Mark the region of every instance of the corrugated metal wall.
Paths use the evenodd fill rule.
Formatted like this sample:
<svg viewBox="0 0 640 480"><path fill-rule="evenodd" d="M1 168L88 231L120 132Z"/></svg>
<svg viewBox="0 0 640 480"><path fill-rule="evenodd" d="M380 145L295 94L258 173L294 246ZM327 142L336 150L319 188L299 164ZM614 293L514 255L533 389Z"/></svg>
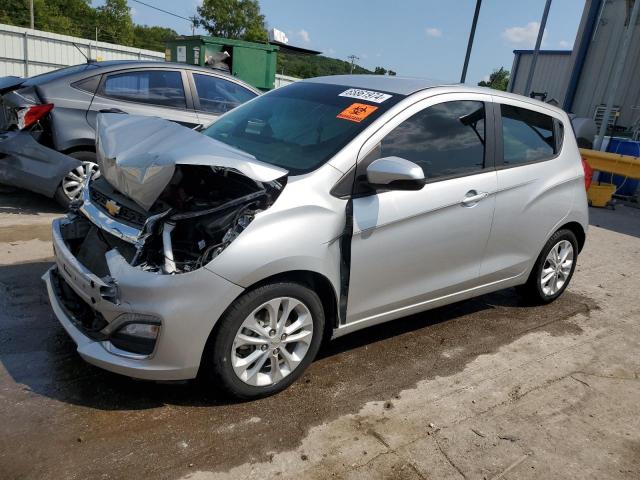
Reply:
<svg viewBox="0 0 640 480"><path fill-rule="evenodd" d="M592 38L577 89L572 110L577 114L581 116L593 117L596 107L605 101L606 93L614 67L615 57L618 49L621 44L627 16L627 0L608 0L603 3L603 8ZM640 109L633 107L640 107L640 26L636 24L615 104L621 108L621 114L616 124L630 127L640 116Z"/></svg>
<svg viewBox="0 0 640 480"><path fill-rule="evenodd" d="M548 96L547 101L554 97L562 106L564 100L571 72L571 51L561 52L541 51L538 57L534 74L532 81L532 91L537 92L547 92ZM533 55L527 51L516 51L514 61L511 72L508 90L518 94L524 95L529 93L524 91L529 73Z"/></svg>
<svg viewBox="0 0 640 480"><path fill-rule="evenodd" d="M74 45L74 42L84 54L91 59L110 60L140 59L145 60L164 60L164 53L101 42L92 41L85 39L24 28L0 24L0 76L12 75L21 76L32 76L66 66L84 63L86 59Z"/></svg>
<svg viewBox="0 0 640 480"><path fill-rule="evenodd" d="M586 0L573 52L560 61L563 65L554 65L555 61L545 53L539 57L533 83L533 91L548 91L563 104L572 71L579 67L577 50L585 35L589 35L585 60L577 82L577 86L570 111L579 116L593 118L597 106L603 104L609 87L617 53L622 41L628 9L633 4L625 0L606 0L596 3L592 0ZM640 25L636 25L625 65L615 106L620 107L620 116L617 120L617 125L631 127L640 117ZM521 54L515 53L510 86L517 93L523 93L531 57L531 54ZM596 8L601 5L595 18L595 28L592 33L587 27L587 17L593 3Z"/></svg>

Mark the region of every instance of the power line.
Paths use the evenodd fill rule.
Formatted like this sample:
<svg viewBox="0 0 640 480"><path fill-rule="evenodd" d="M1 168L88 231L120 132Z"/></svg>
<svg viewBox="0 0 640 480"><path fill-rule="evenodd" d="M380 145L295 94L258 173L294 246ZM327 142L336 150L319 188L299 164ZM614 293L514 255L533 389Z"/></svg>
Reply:
<svg viewBox="0 0 640 480"><path fill-rule="evenodd" d="M193 18L188 18L168 11L163 9L138 0L131 0L135 2L143 5L156 10L185 20L191 22L189 23L193 23Z"/></svg>

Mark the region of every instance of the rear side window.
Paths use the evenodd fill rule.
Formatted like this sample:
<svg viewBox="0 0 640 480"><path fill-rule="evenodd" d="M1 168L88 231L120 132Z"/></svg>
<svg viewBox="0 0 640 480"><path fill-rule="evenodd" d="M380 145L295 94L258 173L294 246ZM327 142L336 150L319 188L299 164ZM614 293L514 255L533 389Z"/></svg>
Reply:
<svg viewBox="0 0 640 480"><path fill-rule="evenodd" d="M255 93L235 83L214 76L194 73L193 76L200 105L200 110L211 113L218 114L222 114L255 97Z"/></svg>
<svg viewBox="0 0 640 480"><path fill-rule="evenodd" d="M504 165L515 165L523 163L546 160L554 156L557 152L553 118L544 114L526 109L503 104L501 107L504 161Z"/></svg>
<svg viewBox="0 0 640 480"><path fill-rule="evenodd" d="M102 87L102 94L107 97L141 103L171 107L186 108L185 96L181 73L177 71L156 70L156 71L150 70L146 71L130 72L108 75Z"/></svg>
<svg viewBox="0 0 640 480"><path fill-rule="evenodd" d="M71 84L71 86L90 93L95 93L99 85L100 80L102 75L96 75L86 79L75 82Z"/></svg>
<svg viewBox="0 0 640 480"><path fill-rule="evenodd" d="M483 102L475 101L451 101L431 106L407 119L392 131L381 143L381 157L396 156L413 162L421 166L427 180L476 172L483 169L485 156L485 106Z"/></svg>

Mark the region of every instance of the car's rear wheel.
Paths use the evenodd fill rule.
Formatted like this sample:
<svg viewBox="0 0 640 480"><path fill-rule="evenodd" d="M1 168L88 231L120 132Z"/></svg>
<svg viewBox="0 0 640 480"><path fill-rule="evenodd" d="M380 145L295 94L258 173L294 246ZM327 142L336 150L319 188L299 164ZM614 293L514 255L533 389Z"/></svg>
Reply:
<svg viewBox="0 0 640 480"><path fill-rule="evenodd" d="M284 390L299 377L313 360L320 346L324 329L324 314L321 301L315 292L304 286L294 283L275 283L262 286L243 295L231 306L220 321L208 343L203 361L205 378L217 383L228 393L237 398L244 399L260 398Z"/></svg>
<svg viewBox="0 0 640 480"><path fill-rule="evenodd" d="M544 304L552 302L562 294L569 284L575 270L578 253L578 245L577 240L573 232L564 229L558 231L548 240L537 259L527 283L520 288L521 293L531 302L539 304Z"/></svg>
<svg viewBox="0 0 640 480"><path fill-rule="evenodd" d="M69 154L69 156L82 162L82 164L69 172L63 179L54 196L55 200L62 206L66 208L69 206L70 202L79 198L84 181L87 177L94 178L99 177L100 173L99 168L96 162L96 153L89 151L77 151Z"/></svg>

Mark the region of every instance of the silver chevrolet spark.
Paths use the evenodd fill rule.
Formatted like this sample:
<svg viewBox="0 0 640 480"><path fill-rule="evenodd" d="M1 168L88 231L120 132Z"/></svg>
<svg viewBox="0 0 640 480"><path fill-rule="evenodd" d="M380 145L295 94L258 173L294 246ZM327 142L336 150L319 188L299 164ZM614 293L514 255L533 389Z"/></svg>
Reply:
<svg viewBox="0 0 640 480"><path fill-rule="evenodd" d="M333 76L302 81L270 92L230 112L200 133L160 119L116 114L100 115L96 146L102 177L88 183L67 217L53 222L53 235L56 263L44 276L53 310L87 362L132 377L161 380L191 379L199 375L241 399L270 395L289 386L313 360L322 342L376 324L501 289L516 287L532 302L549 303L562 294L571 279L587 230L587 203L581 159L568 116L562 110L534 100L497 91L457 85L433 85L421 80L379 76Z"/></svg>

